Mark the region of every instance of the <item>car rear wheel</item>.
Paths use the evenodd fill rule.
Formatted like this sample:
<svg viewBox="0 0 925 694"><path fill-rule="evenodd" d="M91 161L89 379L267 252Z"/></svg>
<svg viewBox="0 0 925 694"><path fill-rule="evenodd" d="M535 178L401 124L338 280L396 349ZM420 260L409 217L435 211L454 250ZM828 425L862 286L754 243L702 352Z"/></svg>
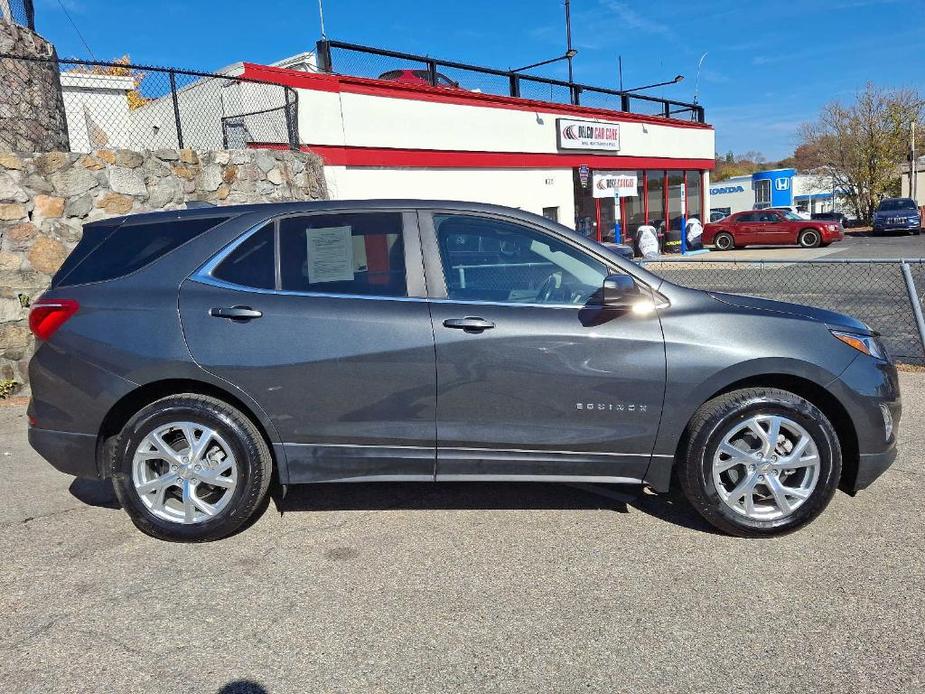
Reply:
<svg viewBox="0 0 925 694"><path fill-rule="evenodd" d="M236 531L251 517L266 496L272 473L272 460L268 446L254 424L237 409L218 399L194 394L182 394L164 398L145 407L130 419L111 448L110 472L118 499L136 526L147 534L162 540L197 542L219 539Z"/></svg>
<svg viewBox="0 0 925 694"><path fill-rule="evenodd" d="M812 521L825 509L835 492L841 472L841 450L838 438L828 418L811 402L793 393L773 388L749 388L724 394L704 404L691 421L686 449L678 468L678 477L686 497L698 512L715 527L729 534L745 537L768 537L793 531Z"/></svg>
<svg viewBox="0 0 925 694"><path fill-rule="evenodd" d="M821 237L819 232L814 229L805 229L800 232L798 239L799 245L804 248L811 248L818 247L821 242Z"/></svg>
<svg viewBox="0 0 925 694"><path fill-rule="evenodd" d="M719 232L714 238L714 246L719 250L724 251L733 249L735 246L735 242L733 236L726 232Z"/></svg>

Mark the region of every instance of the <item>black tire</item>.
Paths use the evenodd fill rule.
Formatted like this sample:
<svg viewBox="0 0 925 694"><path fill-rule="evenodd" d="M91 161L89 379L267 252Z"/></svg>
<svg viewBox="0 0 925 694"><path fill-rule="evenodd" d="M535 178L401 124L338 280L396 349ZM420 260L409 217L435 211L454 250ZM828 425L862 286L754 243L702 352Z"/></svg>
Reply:
<svg viewBox="0 0 925 694"><path fill-rule="evenodd" d="M716 249L722 251L731 250L735 248L735 241L733 236L727 232L719 232L714 238L713 244Z"/></svg>
<svg viewBox="0 0 925 694"><path fill-rule="evenodd" d="M841 473L842 462L840 442L828 418L812 403L791 392L770 388L748 388L721 395L705 403L692 418L682 459L678 461L677 475L685 495L693 507L710 523L721 531L740 537L770 537L791 532L811 522L825 509L835 493ZM736 424L758 414L783 415L804 428L815 441L819 460L819 476L809 497L790 514L774 520L757 520L735 511L723 501L716 488L712 473L714 456L725 434Z"/></svg>
<svg viewBox="0 0 925 694"><path fill-rule="evenodd" d="M143 408L128 421L111 447L109 466L116 495L133 522L142 532L161 540L185 542L202 542L220 539L233 533L251 518L266 496L272 473L272 458L268 445L252 421L238 410L217 398L195 394L177 394L159 400ZM135 452L146 436L158 427L174 422L189 422L208 426L221 436L233 453L237 474L237 482L226 505L212 517L188 525L158 517L145 506L135 488L133 480L133 461Z"/></svg>
<svg viewBox="0 0 925 694"><path fill-rule="evenodd" d="M799 233L798 240L799 245L804 248L814 248L819 246L821 242L821 233L815 229L804 229Z"/></svg>
<svg viewBox="0 0 925 694"><path fill-rule="evenodd" d="M915 236L919 236L921 233L921 228L915 228L917 229L913 229L911 233Z"/></svg>

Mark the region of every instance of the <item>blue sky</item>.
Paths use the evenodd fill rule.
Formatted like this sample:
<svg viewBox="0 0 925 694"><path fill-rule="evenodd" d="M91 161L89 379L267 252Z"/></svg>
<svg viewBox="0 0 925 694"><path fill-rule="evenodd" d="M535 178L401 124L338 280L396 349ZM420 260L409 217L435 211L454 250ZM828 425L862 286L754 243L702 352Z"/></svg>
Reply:
<svg viewBox="0 0 925 694"><path fill-rule="evenodd" d="M773 0L759 3L743 0L572 0L573 43L579 52L575 59L576 81L613 87L617 85L617 55L622 55L626 88L670 79L680 73L687 78L681 83L652 93L689 101L695 93L698 59L707 51L699 81L699 99L716 131L718 152L760 150L769 160L788 156L797 142L796 129L830 99L848 99L869 80L883 85L916 87L925 93L925 0ZM102 61L129 53L134 62L211 70L241 60L267 63L313 47L319 33L317 0L128 1L107 0L61 0L95 56ZM515 67L564 53L563 0L484 0L411 2L324 0L328 37L502 68ZM55 43L61 56L88 57L88 52L56 0L35 0L38 31ZM539 73L564 78L566 65L558 63Z"/></svg>

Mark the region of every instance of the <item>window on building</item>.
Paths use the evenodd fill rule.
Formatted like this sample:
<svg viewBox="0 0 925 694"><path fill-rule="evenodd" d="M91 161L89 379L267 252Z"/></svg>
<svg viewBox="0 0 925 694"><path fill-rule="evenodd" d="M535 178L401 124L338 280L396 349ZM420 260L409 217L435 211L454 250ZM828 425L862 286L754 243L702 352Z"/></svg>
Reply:
<svg viewBox="0 0 925 694"><path fill-rule="evenodd" d="M449 298L453 300L510 303L583 305L600 289L608 273L605 264L542 232L507 221L468 215L434 215L434 221Z"/></svg>
<svg viewBox="0 0 925 694"><path fill-rule="evenodd" d="M245 287L264 289L275 289L275 253L274 224L271 222L239 244L212 272L212 276L220 280Z"/></svg>
<svg viewBox="0 0 925 694"><path fill-rule="evenodd" d="M401 213L372 212L348 214L324 214L285 218L280 221L280 272L282 289L292 291L378 296L407 296Z"/></svg>
<svg viewBox="0 0 925 694"><path fill-rule="evenodd" d="M756 205L760 205L767 206L771 204L771 181L768 179L754 181L755 197Z"/></svg>
<svg viewBox="0 0 925 694"><path fill-rule="evenodd" d="M559 211L559 207L545 207L542 212L542 216L555 222L558 222Z"/></svg>
<svg viewBox="0 0 925 694"><path fill-rule="evenodd" d="M637 183L635 192L635 196L629 196L622 198L623 204L623 224L624 234L634 234L640 225L645 224L644 183L644 172L640 170L635 172Z"/></svg>
<svg viewBox="0 0 925 694"><path fill-rule="evenodd" d="M681 226L681 219L683 214L682 197L682 187L684 183L683 171L668 171L668 203L669 209L668 214L671 229L680 230Z"/></svg>
<svg viewBox="0 0 925 694"><path fill-rule="evenodd" d="M704 220L702 206L702 176L700 171L687 171L687 214L688 218L695 218L704 223L710 220Z"/></svg>
<svg viewBox="0 0 925 694"><path fill-rule="evenodd" d="M648 172L648 181L647 185L648 189L648 223L658 229L663 226L665 218L664 197L664 171L654 170Z"/></svg>

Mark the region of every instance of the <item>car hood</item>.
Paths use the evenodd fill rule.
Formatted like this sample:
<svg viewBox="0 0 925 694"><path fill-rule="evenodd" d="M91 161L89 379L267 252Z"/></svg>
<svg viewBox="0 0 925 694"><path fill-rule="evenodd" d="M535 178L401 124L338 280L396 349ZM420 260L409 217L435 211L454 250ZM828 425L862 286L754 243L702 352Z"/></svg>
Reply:
<svg viewBox="0 0 925 694"><path fill-rule="evenodd" d="M791 315L823 323L834 328L840 328L850 332L862 334L876 334L871 328L861 321L848 315L809 306L754 297L714 292L708 292L714 299L727 304L741 307Z"/></svg>

